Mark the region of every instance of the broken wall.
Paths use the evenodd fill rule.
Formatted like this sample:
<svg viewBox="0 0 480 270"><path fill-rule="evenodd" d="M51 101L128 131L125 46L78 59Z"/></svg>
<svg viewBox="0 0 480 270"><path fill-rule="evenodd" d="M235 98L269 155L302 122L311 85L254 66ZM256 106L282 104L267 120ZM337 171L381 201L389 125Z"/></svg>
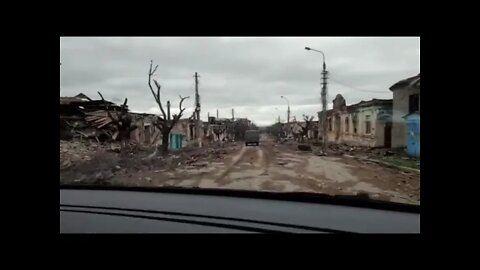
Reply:
<svg viewBox="0 0 480 270"><path fill-rule="evenodd" d="M383 147L385 143L384 136L384 132L385 122L376 118L377 116L385 111L385 107L379 106L373 106L371 107L359 108L352 112L344 112L338 115L339 120L335 125L335 115L327 117L327 123L331 121L332 129L327 129L327 140L331 143L344 143L350 145L373 147ZM370 133L367 133L367 127L366 120L369 116L370 126ZM355 131L354 118L357 117L356 132ZM345 121L348 116L348 123ZM328 124L326 128L330 128Z"/></svg>
<svg viewBox="0 0 480 270"><path fill-rule="evenodd" d="M420 88L405 87L401 89L397 89L393 91L393 108L392 131L392 146L393 148L406 146L407 140L407 127L405 119L402 117L409 113L409 96L415 94L420 94Z"/></svg>
<svg viewBox="0 0 480 270"><path fill-rule="evenodd" d="M132 116L134 125L138 127L130 133L130 140L136 143L146 145L161 144L162 137L159 129L154 125L154 121L156 121L156 116L152 115L137 115L135 114Z"/></svg>

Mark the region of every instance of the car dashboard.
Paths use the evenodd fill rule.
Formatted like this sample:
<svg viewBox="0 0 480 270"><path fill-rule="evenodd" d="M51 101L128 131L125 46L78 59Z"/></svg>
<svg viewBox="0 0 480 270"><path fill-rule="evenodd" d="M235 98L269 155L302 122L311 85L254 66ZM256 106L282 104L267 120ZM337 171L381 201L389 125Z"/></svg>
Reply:
<svg viewBox="0 0 480 270"><path fill-rule="evenodd" d="M226 195L221 191L209 192L174 191L123 190L94 188L60 188L60 233L420 233L420 218L419 207L408 210L398 210L353 206L322 200L290 200L284 196L280 199L273 196L242 196L232 196L236 191ZM257 194L252 192L247 194Z"/></svg>

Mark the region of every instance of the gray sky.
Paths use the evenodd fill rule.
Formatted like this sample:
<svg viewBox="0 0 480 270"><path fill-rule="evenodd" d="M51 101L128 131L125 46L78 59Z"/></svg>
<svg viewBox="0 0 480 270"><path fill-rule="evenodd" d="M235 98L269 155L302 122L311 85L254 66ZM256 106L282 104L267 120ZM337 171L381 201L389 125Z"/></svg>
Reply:
<svg viewBox="0 0 480 270"><path fill-rule="evenodd" d="M279 96L285 95L290 103L291 115L300 119L302 114L315 115L321 109L320 96L320 74L322 66L322 54L304 50L305 45L325 52L327 68L329 72L328 98L329 108L336 94L342 94L348 105L373 98L387 99L393 97L389 87L400 80L420 73L420 37L364 37L331 37L327 38L305 37L277 37L273 38L247 37L180 38L174 37L114 38L60 37L60 77L61 96L72 96L82 92L92 98L99 99L97 91L101 91L106 99L119 103L126 97L131 110L137 112L158 113L159 109L154 101L147 84L150 59L159 65L155 77L162 86L161 96L165 103L170 99L173 112L178 111L178 95L191 96L183 104L187 108L183 117L191 116L194 104L194 73L199 72L199 87L202 109L202 119L206 120L208 111L214 117L218 108L220 117L231 117L231 109L235 108L235 117L247 117L259 125L271 125L280 114L281 121L286 121L287 102Z"/></svg>

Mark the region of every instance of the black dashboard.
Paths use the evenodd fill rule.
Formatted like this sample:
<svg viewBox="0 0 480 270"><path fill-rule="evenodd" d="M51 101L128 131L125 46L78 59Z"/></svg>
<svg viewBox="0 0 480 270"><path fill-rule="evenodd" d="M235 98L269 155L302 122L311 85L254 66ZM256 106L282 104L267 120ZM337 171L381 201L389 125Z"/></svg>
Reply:
<svg viewBox="0 0 480 270"><path fill-rule="evenodd" d="M330 199L326 196L304 200L301 194L285 195L270 195L265 193L229 191L230 193L218 190L212 192L200 191L177 191L159 190L153 191L143 190L108 189L81 187L72 188L60 187L60 233L420 233L420 215L419 206L385 206L381 204L370 203L351 206L352 200ZM300 200L289 200L294 196ZM232 196L237 193L241 196Z"/></svg>

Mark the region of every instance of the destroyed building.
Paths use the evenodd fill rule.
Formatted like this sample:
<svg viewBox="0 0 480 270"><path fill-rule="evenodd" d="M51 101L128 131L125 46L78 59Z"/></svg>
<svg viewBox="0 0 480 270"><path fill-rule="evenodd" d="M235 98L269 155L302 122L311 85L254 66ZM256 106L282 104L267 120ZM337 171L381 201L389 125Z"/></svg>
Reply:
<svg viewBox="0 0 480 270"><path fill-rule="evenodd" d="M406 119L407 115L418 113L418 121L419 123L420 110L420 72L418 75L402 80L396 83L389 88L393 93L393 117L392 140L392 147L402 147L407 146L408 142L412 138L409 138L409 128ZM419 128L415 135L419 142L420 133L419 135Z"/></svg>
<svg viewBox="0 0 480 270"><path fill-rule="evenodd" d="M392 99L374 99L347 106L344 97L339 94L333 101L333 109L327 110L326 114L327 118L327 141L331 143L342 143L350 145L366 146L371 147L391 147L392 113ZM318 125L320 137L322 133L322 125ZM322 112L318 112L319 119L322 119Z"/></svg>
<svg viewBox="0 0 480 270"><path fill-rule="evenodd" d="M137 126L137 129L133 130L130 134L130 140L137 143L149 145L160 145L162 136L160 131L154 124L156 120L157 116L152 114L140 113L131 113L132 119L133 124Z"/></svg>
<svg viewBox="0 0 480 270"><path fill-rule="evenodd" d="M298 140L303 139L300 137L304 136L303 140L304 139L313 139L318 138L319 130L318 123L319 122L314 120L310 121L310 123L308 127L308 129L305 135L303 134L304 130L305 129L307 124L306 121L297 121L295 120L291 122L284 125L286 130L288 131L288 135L291 135L294 139ZM288 125L290 128L286 127Z"/></svg>
<svg viewBox="0 0 480 270"><path fill-rule="evenodd" d="M112 102L100 100L93 100L81 93L73 97L60 97L60 139L85 138L94 138L98 141L102 140L102 141L112 137L116 132L109 124L108 116L105 110L107 105L111 114L115 114L121 110L121 107Z"/></svg>
<svg viewBox="0 0 480 270"><path fill-rule="evenodd" d="M247 118L223 118L209 117L206 128L206 136L214 141L221 141L226 140L230 141L235 140L242 140L244 136L245 131L249 129L254 127L253 123Z"/></svg>
<svg viewBox="0 0 480 270"><path fill-rule="evenodd" d="M60 136L62 140L79 139L95 140L99 142L113 141L118 140L116 136L118 132L112 124L109 114L116 119L122 107L110 101L98 100L94 100L83 94L72 97L60 97ZM238 118L234 120L227 118L218 119L210 116L209 121L201 122L200 134L197 134L196 126L198 122L192 117L179 120L173 127L169 136L169 149L176 150L187 146L196 145L198 136L206 140L210 139L214 141L232 139L239 136L237 133L241 130L235 127L244 127L246 129L252 125L251 121L246 118ZM129 132L127 140L131 143L136 143L148 146L160 146L162 143L162 134L159 128L155 124L158 120L158 116L153 114L133 112L128 111L129 118L131 119L131 126L136 128Z"/></svg>
<svg viewBox="0 0 480 270"><path fill-rule="evenodd" d="M154 124L157 120L157 116L153 114L139 113L132 113L134 121L138 128L131 133L130 139L135 142L153 145L162 145L162 135L159 129ZM180 119L173 127L171 131L169 140L171 149L177 150L195 143L195 139L197 139L196 128L197 123L194 119L188 118ZM200 136L203 136L204 132L203 126L200 130Z"/></svg>

